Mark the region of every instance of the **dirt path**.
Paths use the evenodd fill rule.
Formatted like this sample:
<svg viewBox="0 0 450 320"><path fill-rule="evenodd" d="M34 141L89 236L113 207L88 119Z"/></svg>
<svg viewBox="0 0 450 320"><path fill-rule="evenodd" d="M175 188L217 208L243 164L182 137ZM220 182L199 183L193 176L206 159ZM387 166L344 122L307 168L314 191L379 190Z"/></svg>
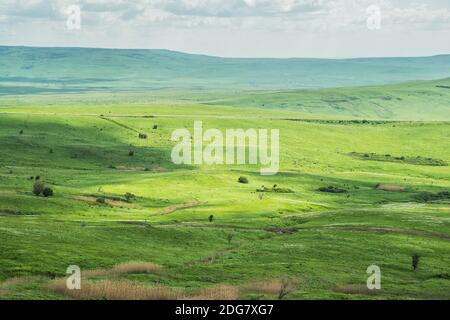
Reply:
<svg viewBox="0 0 450 320"><path fill-rule="evenodd" d="M162 210L157 214L155 215L164 215L172 213L176 211L194 207L198 206L200 203L200 202L196 200L192 200L181 204L174 205L167 207Z"/></svg>

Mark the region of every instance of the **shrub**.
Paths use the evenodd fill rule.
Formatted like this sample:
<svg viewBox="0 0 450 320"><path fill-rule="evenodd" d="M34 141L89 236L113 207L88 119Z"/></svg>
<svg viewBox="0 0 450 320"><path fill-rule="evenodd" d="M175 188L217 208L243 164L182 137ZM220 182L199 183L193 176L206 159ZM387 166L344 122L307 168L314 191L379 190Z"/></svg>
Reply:
<svg viewBox="0 0 450 320"><path fill-rule="evenodd" d="M287 295L291 293L294 289L295 285L294 284L291 280L287 279L283 279L281 282L281 286L278 293L278 299L281 300Z"/></svg>
<svg viewBox="0 0 450 320"><path fill-rule="evenodd" d="M134 194L127 192L124 196L127 202L131 202L132 200L136 199L136 196Z"/></svg>
<svg viewBox="0 0 450 320"><path fill-rule="evenodd" d="M321 187L317 190L321 192L334 193L346 193L347 191L347 190L337 187L333 186L330 186L326 187Z"/></svg>
<svg viewBox="0 0 450 320"><path fill-rule="evenodd" d="M419 268L418 267L420 260L420 256L418 254L414 254L412 257L412 265L413 271L415 271Z"/></svg>
<svg viewBox="0 0 450 320"><path fill-rule="evenodd" d="M104 204L106 203L106 199L102 197L98 197L96 200L97 203Z"/></svg>
<svg viewBox="0 0 450 320"><path fill-rule="evenodd" d="M244 184L248 184L249 182L247 178L242 176L238 178L238 182Z"/></svg>
<svg viewBox="0 0 450 320"><path fill-rule="evenodd" d="M208 219L210 221L208 222L213 222L214 218L213 214L212 216L211 214Z"/></svg>
<svg viewBox="0 0 450 320"><path fill-rule="evenodd" d="M49 197L53 196L54 193L52 189L48 187L45 187L43 191L43 196L45 197Z"/></svg>
<svg viewBox="0 0 450 320"><path fill-rule="evenodd" d="M132 150L130 150L128 154L130 156L134 156L134 151Z"/></svg>
<svg viewBox="0 0 450 320"><path fill-rule="evenodd" d="M153 125L153 130L154 130L158 129L158 125L154 124L156 125Z"/></svg>
<svg viewBox="0 0 450 320"><path fill-rule="evenodd" d="M425 192L421 192L415 195L415 199L420 202L427 202L441 200L445 200L450 199L450 192L446 191L437 193Z"/></svg>
<svg viewBox="0 0 450 320"><path fill-rule="evenodd" d="M148 138L147 134L141 133L139 133L139 138L142 139L147 139Z"/></svg>
<svg viewBox="0 0 450 320"><path fill-rule="evenodd" d="M23 130L20 130L19 134L21 135L25 132Z"/></svg>
<svg viewBox="0 0 450 320"><path fill-rule="evenodd" d="M46 187L45 186L41 181L38 181L34 183L33 188L33 194L37 196L41 195Z"/></svg>
<svg viewBox="0 0 450 320"><path fill-rule="evenodd" d="M228 233L230 234L227 234L227 238L228 244L230 244L234 236L232 233Z"/></svg>

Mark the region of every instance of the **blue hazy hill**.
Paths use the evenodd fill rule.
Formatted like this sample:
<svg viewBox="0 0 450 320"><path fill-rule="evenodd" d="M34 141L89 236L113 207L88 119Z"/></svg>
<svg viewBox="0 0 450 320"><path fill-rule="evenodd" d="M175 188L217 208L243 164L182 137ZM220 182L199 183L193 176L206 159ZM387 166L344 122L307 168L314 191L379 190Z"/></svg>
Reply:
<svg viewBox="0 0 450 320"><path fill-rule="evenodd" d="M334 59L274 59L224 58L189 54L164 50L140 50L73 48L0 47L0 94L11 94L53 92L72 92L102 90L134 90L167 88L190 89L282 90L310 88L348 87L394 83L415 80L428 80L450 77L450 55L412 58L386 58Z"/></svg>

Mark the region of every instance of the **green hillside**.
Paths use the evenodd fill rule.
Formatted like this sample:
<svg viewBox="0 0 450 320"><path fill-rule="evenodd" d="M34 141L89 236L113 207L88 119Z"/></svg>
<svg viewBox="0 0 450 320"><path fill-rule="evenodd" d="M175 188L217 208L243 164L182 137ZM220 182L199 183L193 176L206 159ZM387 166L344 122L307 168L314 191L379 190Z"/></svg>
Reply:
<svg viewBox="0 0 450 320"><path fill-rule="evenodd" d="M141 106L118 105L100 106L97 111L109 111L104 117L91 114L91 106L76 103L63 107L46 106L46 114L1 114L0 119L0 138L3 154L0 163L0 299L68 299L72 293L53 288L54 278L64 278L67 266L76 264L89 274L83 281L84 287L95 281L109 281L112 290L123 292L122 298L127 297L124 289L115 289L126 281L131 289L159 287L188 296L208 295L201 290L216 290L216 298L276 299L279 279L289 279L291 288L285 299L383 299L450 298L448 287L450 247L448 198L440 200L431 197L450 190L448 166L435 166L435 162L450 164L449 123L308 123L277 119L277 110L263 110L258 117L250 118L254 108L237 114L235 108L212 106L189 106L193 117L177 116L184 106L151 105ZM194 119L204 121L205 128L280 128L281 169L277 176L259 176L259 166L176 166L170 161L171 133L176 128L192 128ZM380 265L382 272L382 292L369 292L366 287L366 268L372 264ZM131 261L159 264L159 272L139 270L108 273L115 265ZM32 190L37 178L54 190L54 196L47 198L34 196ZM377 190L379 183L404 187L404 192ZM264 185L270 190L275 185L293 192L255 192ZM411 270L411 258L415 253L422 258L417 272ZM163 109L166 113L161 117L129 116L125 114L161 114ZM322 192L330 186L341 189L344 193ZM104 298L93 293L83 293L83 298ZM248 177L248 184L237 183L240 176ZM148 139L139 139L137 132L148 133ZM285 117L297 117L286 111ZM127 200L127 192L136 196ZM156 297L165 299L164 291Z"/></svg>
<svg viewBox="0 0 450 320"><path fill-rule="evenodd" d="M186 54L164 50L118 50L104 49L56 48L0 47L0 94L23 94L47 92L76 92L106 90L134 90L167 88L196 89L217 89L276 90L371 85L417 80L428 80L450 77L450 56L439 56L420 58L386 58L333 60L329 59L235 59Z"/></svg>
<svg viewBox="0 0 450 320"><path fill-rule="evenodd" d="M239 107L252 107L291 110L308 114L325 115L335 118L384 119L393 120L450 120L450 79L433 81L424 81L380 86L313 90L302 90L283 92L260 93L243 95L210 102L211 104L228 105Z"/></svg>

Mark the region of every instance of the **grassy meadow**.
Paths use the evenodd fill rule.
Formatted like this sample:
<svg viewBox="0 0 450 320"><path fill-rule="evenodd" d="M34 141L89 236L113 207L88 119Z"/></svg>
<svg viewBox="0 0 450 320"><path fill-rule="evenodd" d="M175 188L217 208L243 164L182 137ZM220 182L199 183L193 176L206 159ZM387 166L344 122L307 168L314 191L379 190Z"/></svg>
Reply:
<svg viewBox="0 0 450 320"><path fill-rule="evenodd" d="M4 81L0 100L0 299L384 299L450 299L450 132L450 80L425 81L357 87L270 91L218 89L108 90L55 91L35 79L44 93L20 84L22 92ZM280 172L273 176L261 176L257 165L176 165L171 162L172 132L180 127L193 131L194 120L202 120L204 129L263 128L280 130ZM81 291L69 291L65 287L66 268L71 265L80 265L83 274ZM381 268L381 290L367 290L367 267L376 264ZM37 180L54 190L51 197L35 196L32 191ZM239 177L246 177L249 183L238 183ZM420 260L413 271L413 256ZM4 69L2 74L10 76L14 71ZM266 192L257 192L264 185Z"/></svg>

